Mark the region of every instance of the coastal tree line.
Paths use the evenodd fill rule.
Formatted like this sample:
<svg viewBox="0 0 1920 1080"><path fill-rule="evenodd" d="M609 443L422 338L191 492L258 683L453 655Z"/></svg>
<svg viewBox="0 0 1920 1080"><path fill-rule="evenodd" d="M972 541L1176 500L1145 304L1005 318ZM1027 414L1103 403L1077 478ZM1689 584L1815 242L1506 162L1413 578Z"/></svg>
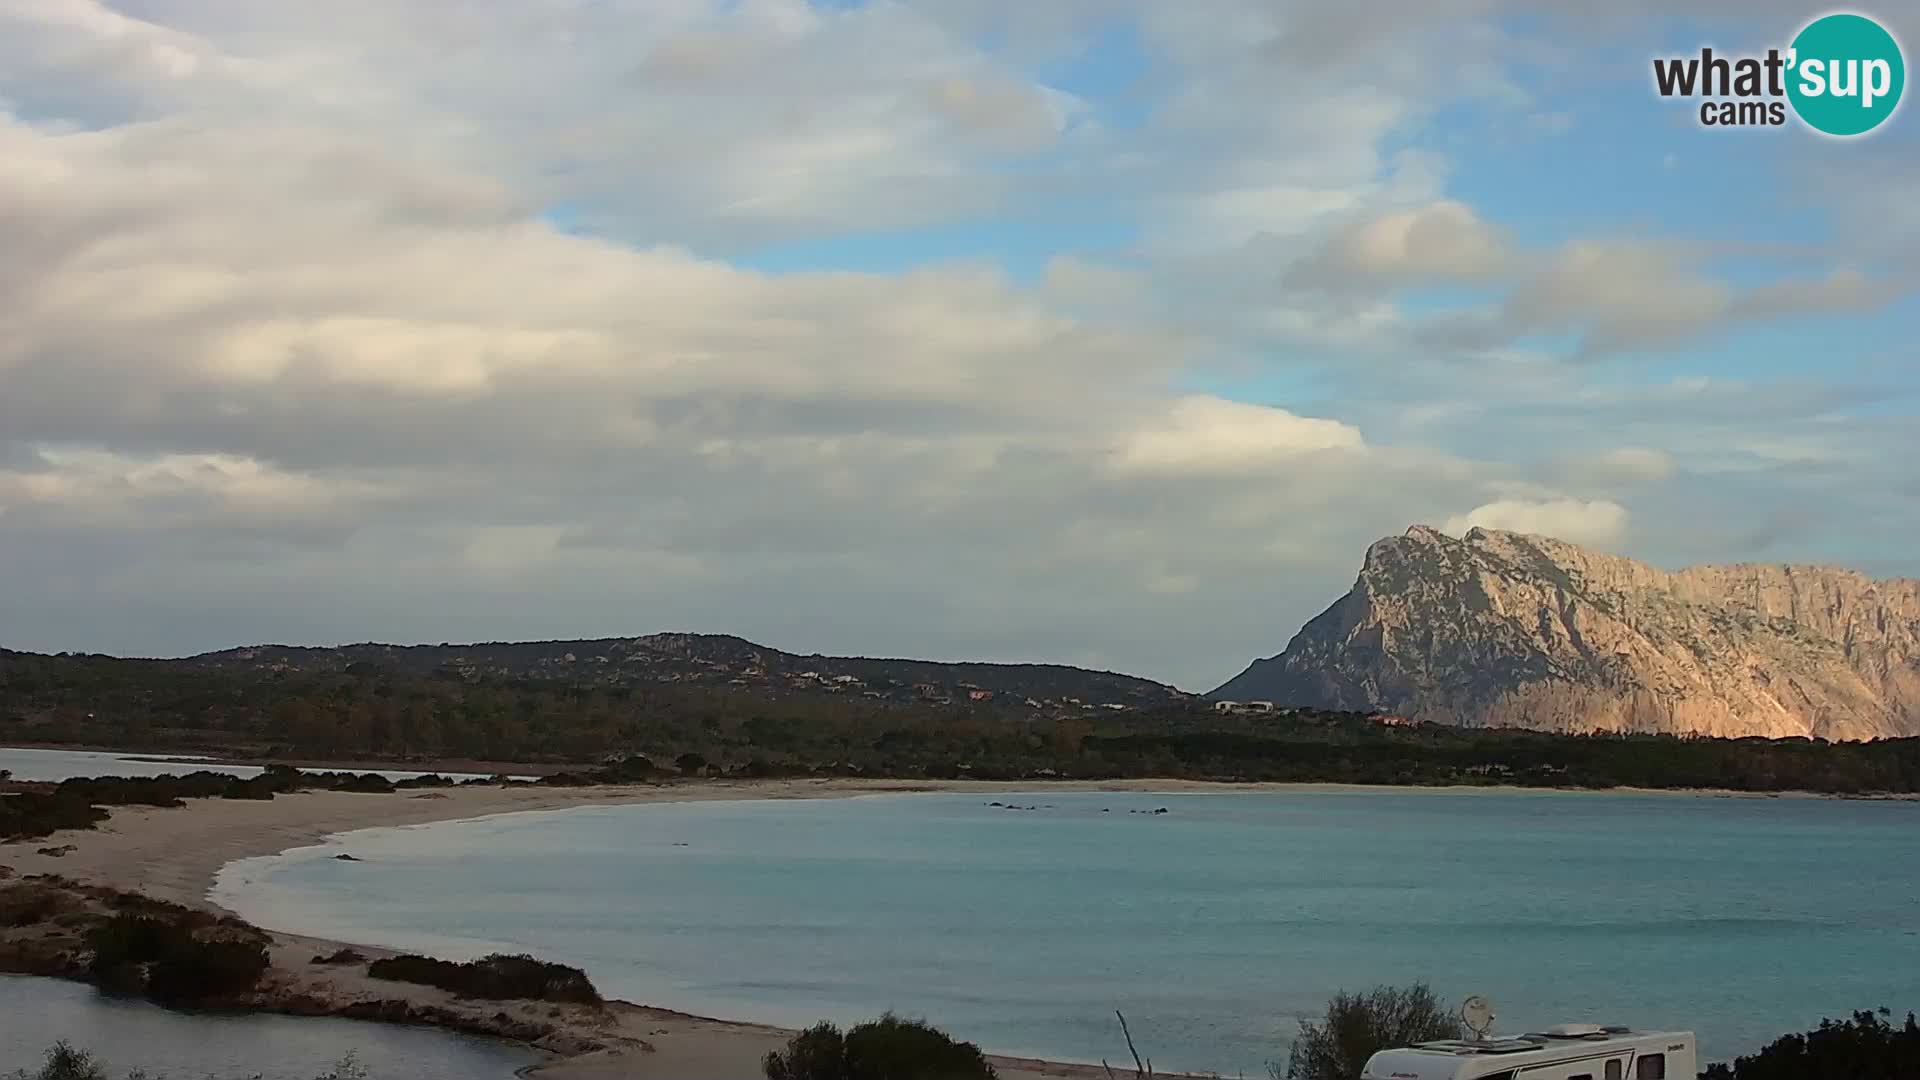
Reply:
<svg viewBox="0 0 1920 1080"><path fill-rule="evenodd" d="M1652 735L1559 735L1521 730L1384 725L1368 715L1299 709L1280 715L1222 715L1202 702L1038 714L1024 707L937 707L823 695L775 697L742 689L645 684L629 687L577 687L546 681L407 675L377 670L301 673L211 671L105 657L0 655L0 743L92 744L160 751L214 751L254 757L384 761L466 760L579 766L630 752L681 763L689 773L761 776L833 773L913 777L1005 779L1164 777L1389 784L1506 784L1566 787L1718 788L1760 792L1795 790L1840 794L1920 792L1920 738L1831 744L1819 740L1713 739Z"/></svg>

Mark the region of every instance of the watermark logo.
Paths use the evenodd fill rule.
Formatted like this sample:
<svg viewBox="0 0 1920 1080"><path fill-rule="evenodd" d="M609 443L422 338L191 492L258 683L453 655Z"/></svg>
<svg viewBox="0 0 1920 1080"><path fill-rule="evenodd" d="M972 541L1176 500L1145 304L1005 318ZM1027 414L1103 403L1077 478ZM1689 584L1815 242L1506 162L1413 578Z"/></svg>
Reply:
<svg viewBox="0 0 1920 1080"><path fill-rule="evenodd" d="M1896 111L1904 89L1905 65L1900 45L1890 32L1871 18L1847 12L1821 16L1800 30L1786 49L1770 49L1763 55L1725 56L1704 47L1698 56L1654 59L1654 83L1661 97L1702 98L1697 110L1701 125L1713 127L1783 126L1791 110L1806 125L1824 134L1843 137L1864 134L1882 125Z"/></svg>

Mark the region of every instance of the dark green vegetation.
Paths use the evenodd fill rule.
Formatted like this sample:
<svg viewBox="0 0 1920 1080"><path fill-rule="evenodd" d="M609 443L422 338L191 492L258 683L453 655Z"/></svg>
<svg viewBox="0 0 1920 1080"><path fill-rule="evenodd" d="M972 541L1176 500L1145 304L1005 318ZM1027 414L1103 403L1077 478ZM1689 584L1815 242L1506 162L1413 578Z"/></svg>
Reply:
<svg viewBox="0 0 1920 1080"><path fill-rule="evenodd" d="M278 795L307 789L383 793L402 789L452 786L453 781L430 775L394 782L374 773L306 773L275 765L256 777L244 780L204 769L183 775L146 778L103 777L70 779L55 785L17 785L25 790L0 793L0 840L39 838L63 829L89 829L106 817L105 806L180 807L186 799L211 798L269 800Z"/></svg>
<svg viewBox="0 0 1920 1080"><path fill-rule="evenodd" d="M32 1072L21 1069L5 1075L4 1080L110 1080L107 1067L88 1052L77 1049L65 1042L59 1042L47 1050L43 1066ZM366 1080L366 1076L349 1054L330 1071L314 1080ZM127 1080L163 1080L137 1068L126 1074Z"/></svg>
<svg viewBox="0 0 1920 1080"><path fill-rule="evenodd" d="M1294 710L1268 714L1219 714L1204 702L1148 693L1119 702L1069 702L994 691L984 700L901 700L895 691L805 692L725 680L605 683L599 665L567 664L568 678L466 667L421 672L364 661L292 671L259 666L0 653L0 743L103 744L149 750L215 750L275 757L462 758L535 763L597 763L610 756L643 751L687 776L881 775L903 777L1014 779L1159 777L1394 784L1507 784L1567 787L1691 787L1854 794L1920 792L1920 739L1834 744L1808 740L1700 739L1652 735L1563 736L1511 729L1388 726L1364 714ZM88 811L77 802L34 812L60 829L82 825ZM39 835L19 824L24 806L0 803L0 833ZM223 797L260 797L285 780L221 787Z"/></svg>
<svg viewBox="0 0 1920 1080"><path fill-rule="evenodd" d="M1785 1035L1753 1056L1737 1058L1732 1064L1713 1064L1702 1073L1702 1080L1807 1080L1811 1078L1844 1078L1848 1080L1910 1080L1920 1076L1920 1026L1911 1012L1901 1027L1889 1022L1887 1009L1877 1012L1860 1011L1847 1021L1824 1020L1815 1031Z"/></svg>
<svg viewBox="0 0 1920 1080"><path fill-rule="evenodd" d="M372 961L367 973L374 978L433 986L463 997L496 1000L522 999L596 1005L603 999L582 970L555 963L544 962L527 955L492 954L475 961L456 963L413 954L404 955Z"/></svg>
<svg viewBox="0 0 1920 1080"><path fill-rule="evenodd" d="M143 995L165 1004L190 1004L200 1000L226 998L251 990L269 965L264 936L233 931L213 935L179 920L120 912L90 933L88 942L93 954L88 967L97 985L118 992Z"/></svg>
<svg viewBox="0 0 1920 1080"><path fill-rule="evenodd" d="M240 920L116 890L49 877L29 877L0 886L0 970L75 978L113 992L146 997L164 1005L178 1006L232 1003L253 991L269 965L267 935Z"/></svg>
<svg viewBox="0 0 1920 1080"><path fill-rule="evenodd" d="M783 1051L770 1052L763 1064L766 1080L994 1080L996 1073L975 1044L958 1041L923 1022L899 1019L890 1013L877 1020L859 1024L844 1032L833 1024L823 1022L793 1037Z"/></svg>
<svg viewBox="0 0 1920 1080"><path fill-rule="evenodd" d="M1407 987L1379 986L1365 993L1338 992L1329 1002L1322 1021L1303 1020L1284 1069L1276 1062L1269 1067L1275 1080L1358 1080L1368 1058L1378 1051L1432 1040L1462 1038L1466 1031L1452 1010L1441 1004L1427 984L1415 984Z"/></svg>

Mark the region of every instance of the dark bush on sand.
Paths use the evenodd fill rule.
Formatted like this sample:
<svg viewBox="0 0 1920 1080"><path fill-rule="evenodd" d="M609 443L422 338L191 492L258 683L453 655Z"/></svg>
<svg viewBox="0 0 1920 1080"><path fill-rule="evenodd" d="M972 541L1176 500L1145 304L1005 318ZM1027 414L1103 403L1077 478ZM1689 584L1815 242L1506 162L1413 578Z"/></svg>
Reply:
<svg viewBox="0 0 1920 1080"><path fill-rule="evenodd" d="M1364 993L1339 992L1328 1004L1324 1020L1302 1020L1286 1066L1275 1063L1269 1068L1275 1080L1353 1080L1359 1076L1368 1058L1379 1050L1433 1040L1459 1038L1465 1033L1460 1019L1423 983L1403 987L1383 985Z"/></svg>
<svg viewBox="0 0 1920 1080"><path fill-rule="evenodd" d="M858 1025L845 1032L825 1021L791 1038L784 1051L769 1053L762 1066L767 1080L994 1080L996 1073L976 1045L954 1039L922 1021L903 1020L889 1013L877 1020Z"/></svg>
<svg viewBox="0 0 1920 1080"><path fill-rule="evenodd" d="M1920 1024L1910 1012L1902 1026L1891 1023L1884 1008L1877 1013L1859 1010L1849 1021L1823 1020L1816 1030L1802 1034L1786 1034L1751 1057L1740 1057L1731 1064L1712 1064L1702 1074L1703 1080L1809 1080L1813 1078L1847 1078L1851 1080L1905 1080L1920 1076Z"/></svg>
<svg viewBox="0 0 1920 1080"><path fill-rule="evenodd" d="M0 839L36 839L66 829L89 829L108 816L106 811L83 800L55 794L19 793L0 795Z"/></svg>
<svg viewBox="0 0 1920 1080"><path fill-rule="evenodd" d="M497 1000L523 999L592 1004L601 1002L600 994L582 970L521 955L493 954L475 961L458 963L412 954L372 961L367 972L374 978L433 986L463 997Z"/></svg>
<svg viewBox="0 0 1920 1080"><path fill-rule="evenodd" d="M162 1003L182 1004L226 997L252 989L270 964L264 944L255 934L244 936L215 928L196 932L193 926L123 911L93 930L87 941L92 951L88 973L105 989L128 993L142 993Z"/></svg>

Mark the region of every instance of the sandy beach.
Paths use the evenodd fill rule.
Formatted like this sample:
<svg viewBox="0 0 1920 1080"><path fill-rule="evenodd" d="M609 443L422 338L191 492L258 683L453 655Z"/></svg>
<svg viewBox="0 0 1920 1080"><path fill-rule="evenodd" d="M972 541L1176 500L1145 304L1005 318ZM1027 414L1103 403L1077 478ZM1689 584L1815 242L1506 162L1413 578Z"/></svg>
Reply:
<svg viewBox="0 0 1920 1080"><path fill-rule="evenodd" d="M806 779L567 789L472 787L381 795L320 791L283 795L270 801L195 799L178 809L119 807L96 830L65 832L47 841L0 845L0 863L20 875L51 874L195 906L215 908L207 896L221 867L232 861L305 846L342 831L592 805L699 800L830 798L889 792L960 790L988 793L1033 789L1033 783L928 782L844 779ZM463 1003L433 988L369 979L361 967L316 965L311 960L349 944L369 957L390 955L387 950L278 932L266 925L275 940L273 974L279 995L338 1006L403 1000L413 1006L506 1013L517 1019L557 1028L564 1034L544 1046L557 1054L533 1074L553 1080L609 1080L629 1077L686 1080L759 1080L764 1054L782 1045L791 1031L674 1012L663 1003L610 1002L605 1011L534 1003ZM1105 1077L1097 1067L995 1057L996 1068L1010 1080ZM1250 790L1245 786L1156 781L1048 785L1050 789L1108 790ZM604 1050L570 1053L572 1038L604 1043ZM45 846L71 847L59 857L37 853Z"/></svg>

